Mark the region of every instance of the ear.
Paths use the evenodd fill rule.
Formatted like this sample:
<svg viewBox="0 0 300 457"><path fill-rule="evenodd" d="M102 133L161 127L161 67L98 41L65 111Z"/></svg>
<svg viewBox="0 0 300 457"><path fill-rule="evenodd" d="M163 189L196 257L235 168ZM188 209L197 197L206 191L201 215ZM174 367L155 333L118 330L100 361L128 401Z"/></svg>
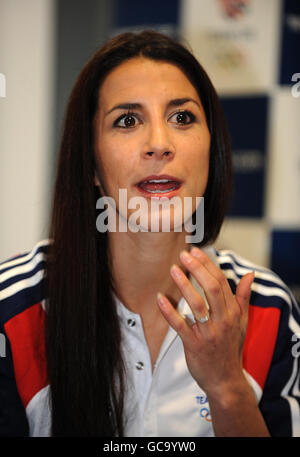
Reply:
<svg viewBox="0 0 300 457"><path fill-rule="evenodd" d="M103 188L101 184L100 178L99 178L97 170L95 170L94 175L94 184L98 189L100 194L103 196L105 195Z"/></svg>
<svg viewBox="0 0 300 457"><path fill-rule="evenodd" d="M94 176L94 185L100 188L101 188L101 184L99 179L97 171L95 171Z"/></svg>

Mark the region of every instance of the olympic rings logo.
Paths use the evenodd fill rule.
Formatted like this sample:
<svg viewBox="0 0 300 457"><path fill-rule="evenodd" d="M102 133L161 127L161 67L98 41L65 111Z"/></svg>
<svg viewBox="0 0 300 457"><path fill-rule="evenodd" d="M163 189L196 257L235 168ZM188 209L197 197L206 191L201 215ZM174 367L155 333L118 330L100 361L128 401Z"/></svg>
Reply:
<svg viewBox="0 0 300 457"><path fill-rule="evenodd" d="M205 407L203 407L200 411L200 416L203 418L208 422L212 422L212 421L209 409Z"/></svg>

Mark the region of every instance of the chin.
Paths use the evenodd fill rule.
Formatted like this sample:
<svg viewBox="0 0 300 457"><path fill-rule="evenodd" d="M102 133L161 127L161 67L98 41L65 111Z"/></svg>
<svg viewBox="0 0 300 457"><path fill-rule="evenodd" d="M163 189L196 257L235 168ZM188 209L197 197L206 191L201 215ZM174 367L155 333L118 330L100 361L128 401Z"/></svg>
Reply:
<svg viewBox="0 0 300 457"><path fill-rule="evenodd" d="M140 231L145 232L163 232L167 233L172 232L179 232L183 231L183 226L185 222L184 212L183 212L181 203L174 206L168 202L160 200L156 202L155 201L149 202L148 208L143 210L141 208L131 212L128 218L128 226L129 230L136 232Z"/></svg>

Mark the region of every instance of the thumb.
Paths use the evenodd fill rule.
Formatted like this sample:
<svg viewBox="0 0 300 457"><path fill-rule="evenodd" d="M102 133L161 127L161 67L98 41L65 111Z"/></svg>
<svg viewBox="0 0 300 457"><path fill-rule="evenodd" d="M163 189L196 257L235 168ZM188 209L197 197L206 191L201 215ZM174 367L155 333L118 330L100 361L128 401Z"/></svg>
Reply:
<svg viewBox="0 0 300 457"><path fill-rule="evenodd" d="M250 272L252 273L248 273L244 276L243 276L238 285L236 291L236 299L241 309L242 314L243 313L247 313L248 311L249 302L251 293L251 286L254 280L255 274L254 272Z"/></svg>

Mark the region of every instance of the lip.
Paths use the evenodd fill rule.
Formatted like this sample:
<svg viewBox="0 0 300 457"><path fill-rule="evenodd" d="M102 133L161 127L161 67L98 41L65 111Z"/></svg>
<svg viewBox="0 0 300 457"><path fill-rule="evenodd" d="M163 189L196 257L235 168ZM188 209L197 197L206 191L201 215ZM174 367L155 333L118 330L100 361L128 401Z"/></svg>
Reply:
<svg viewBox="0 0 300 457"><path fill-rule="evenodd" d="M181 188L182 186L182 180L174 176L165 174L161 174L163 175L150 175L144 178L135 184L135 186L140 193L145 197L148 198L160 198L164 197L167 198L171 198L177 194ZM140 186L144 182L152 180L150 181L157 180L163 180L174 181L176 184L176 188L171 190L167 192L160 192L148 191Z"/></svg>

